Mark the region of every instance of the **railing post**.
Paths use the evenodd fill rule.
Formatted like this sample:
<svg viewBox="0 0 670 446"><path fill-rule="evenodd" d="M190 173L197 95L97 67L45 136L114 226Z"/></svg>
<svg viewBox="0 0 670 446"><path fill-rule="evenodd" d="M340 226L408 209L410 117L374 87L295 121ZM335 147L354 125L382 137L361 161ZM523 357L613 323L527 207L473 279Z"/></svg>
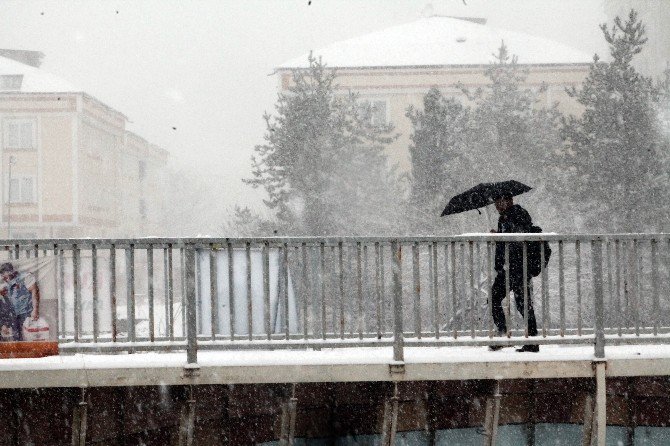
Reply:
<svg viewBox="0 0 670 446"><path fill-rule="evenodd" d="M392 263L392 273L393 289L394 309L394 345L393 350L394 361L404 362L404 355L403 348L404 344L403 315L402 290L402 265L401 267L402 255L401 246L397 240L391 241Z"/></svg>
<svg viewBox="0 0 670 446"><path fill-rule="evenodd" d="M593 278L595 306L595 355L596 359L595 366L597 389L596 397L597 437L597 446L605 446L606 442L606 385L605 381L606 377L605 372L606 362L604 361L605 353L604 314L605 309L604 305L603 288L602 241L599 239L591 241L593 268Z"/></svg>
<svg viewBox="0 0 670 446"><path fill-rule="evenodd" d="M604 313L605 309L604 305L603 286L602 250L602 240L593 240L591 246L592 250L593 272L594 299L595 323L595 357L600 359L605 357L605 344L604 321Z"/></svg>
<svg viewBox="0 0 670 446"><path fill-rule="evenodd" d="M81 298L81 285L79 276L80 264L80 252L78 247L75 243L72 248L73 278L74 300L74 313L73 317L74 333L74 341L79 343L82 329L81 324L82 319Z"/></svg>
<svg viewBox="0 0 670 446"><path fill-rule="evenodd" d="M185 275L186 307L186 326L187 348L187 364L193 364L197 363L197 329L196 306L195 283L195 250L194 245L190 244L185 247Z"/></svg>
<svg viewBox="0 0 670 446"><path fill-rule="evenodd" d="M127 316L127 341L133 343L135 342L136 331L135 322L135 293L134 252L134 245L131 243L125 251L126 275L126 288Z"/></svg>
<svg viewBox="0 0 670 446"><path fill-rule="evenodd" d="M95 243L91 247L91 263L92 296L93 326L93 341L98 343L99 327L98 302L98 291L97 268L97 249Z"/></svg>

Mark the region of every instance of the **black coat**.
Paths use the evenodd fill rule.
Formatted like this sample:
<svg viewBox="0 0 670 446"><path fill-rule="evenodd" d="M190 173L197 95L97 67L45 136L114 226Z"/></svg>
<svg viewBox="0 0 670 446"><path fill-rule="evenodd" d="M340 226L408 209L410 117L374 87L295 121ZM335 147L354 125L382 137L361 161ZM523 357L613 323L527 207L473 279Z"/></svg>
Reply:
<svg viewBox="0 0 670 446"><path fill-rule="evenodd" d="M519 205L514 205L500 215L497 229L498 233L525 233L530 232L533 225L530 214L523 208ZM522 242L510 242L509 247L510 275L522 275L523 246ZM504 271L505 259L505 242L497 242L495 249L495 270L499 272Z"/></svg>

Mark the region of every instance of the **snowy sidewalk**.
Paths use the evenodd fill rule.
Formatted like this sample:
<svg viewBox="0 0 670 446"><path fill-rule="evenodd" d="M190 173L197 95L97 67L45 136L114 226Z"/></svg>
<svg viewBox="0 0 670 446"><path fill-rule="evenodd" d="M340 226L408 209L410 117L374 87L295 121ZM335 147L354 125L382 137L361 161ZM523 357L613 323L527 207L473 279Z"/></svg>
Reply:
<svg viewBox="0 0 670 446"><path fill-rule="evenodd" d="M144 353L105 355L97 354L79 354L30 359L0 359L0 388L65 387L199 384L226 384L300 382L324 382L414 380L511 379L538 378L593 377L593 346L542 346L540 353L517 353L511 347L492 353L483 347L405 347L404 373L396 373L399 369L393 366L392 349L387 347L326 349L319 351L308 350L240 351L203 351L198 354L198 369L192 377L185 369L186 353ZM612 346L606 348L607 376L653 376L670 374L670 345L647 345L643 346Z"/></svg>

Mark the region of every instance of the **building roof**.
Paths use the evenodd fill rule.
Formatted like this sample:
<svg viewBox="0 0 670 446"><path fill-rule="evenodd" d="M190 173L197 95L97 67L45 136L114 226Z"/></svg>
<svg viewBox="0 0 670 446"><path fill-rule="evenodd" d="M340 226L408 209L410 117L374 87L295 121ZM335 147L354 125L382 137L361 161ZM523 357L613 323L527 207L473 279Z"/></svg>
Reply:
<svg viewBox="0 0 670 446"><path fill-rule="evenodd" d="M500 29L462 19L442 16L432 16L335 43L313 52L315 57L321 56L324 63L333 68L445 66L486 65L494 61L494 56L503 41L511 54L517 55L519 64L587 64L592 62L591 55L554 41L523 33ZM304 68L308 67L308 53L279 65L278 69Z"/></svg>
<svg viewBox="0 0 670 446"><path fill-rule="evenodd" d="M8 58L31 66L39 68L45 55L39 51L26 50L6 49L0 49L0 56Z"/></svg>
<svg viewBox="0 0 670 446"><path fill-rule="evenodd" d="M35 67L18 62L9 58L0 56L0 76L11 76L22 75L23 77L19 88L3 89L19 92L33 93L76 92L82 92L82 90L74 86L68 82L56 76Z"/></svg>
<svg viewBox="0 0 670 446"><path fill-rule="evenodd" d="M126 115L87 93L82 89L59 77L35 67L19 62L7 57L0 56L0 94L35 93L53 94L68 93L75 93L91 100L109 111L121 116L126 120L128 119ZM4 76L22 76L16 85L9 81L9 85L5 85Z"/></svg>

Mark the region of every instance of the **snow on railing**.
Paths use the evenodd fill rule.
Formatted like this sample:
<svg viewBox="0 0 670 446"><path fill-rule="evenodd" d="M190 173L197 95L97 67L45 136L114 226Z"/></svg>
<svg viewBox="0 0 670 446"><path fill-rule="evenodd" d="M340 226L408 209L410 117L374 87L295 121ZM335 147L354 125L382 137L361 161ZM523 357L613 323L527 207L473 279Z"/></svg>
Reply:
<svg viewBox="0 0 670 446"><path fill-rule="evenodd" d="M459 345L488 346L593 343L596 357L603 357L605 344L665 342L670 336L670 302L666 297L670 291L670 234L614 234L590 235L531 234L472 234L448 237L209 238L73 239L0 240L8 258L50 257L54 260L59 308L58 333L62 351L158 351L187 350L189 362L196 362L198 349L324 348L381 345L394 346L394 360L402 361L404 346L438 346ZM518 304L506 297L492 316L492 303L516 290ZM539 261L551 249L548 266ZM520 286L535 274L530 287ZM503 316L506 322L504 331L500 331Z"/></svg>

